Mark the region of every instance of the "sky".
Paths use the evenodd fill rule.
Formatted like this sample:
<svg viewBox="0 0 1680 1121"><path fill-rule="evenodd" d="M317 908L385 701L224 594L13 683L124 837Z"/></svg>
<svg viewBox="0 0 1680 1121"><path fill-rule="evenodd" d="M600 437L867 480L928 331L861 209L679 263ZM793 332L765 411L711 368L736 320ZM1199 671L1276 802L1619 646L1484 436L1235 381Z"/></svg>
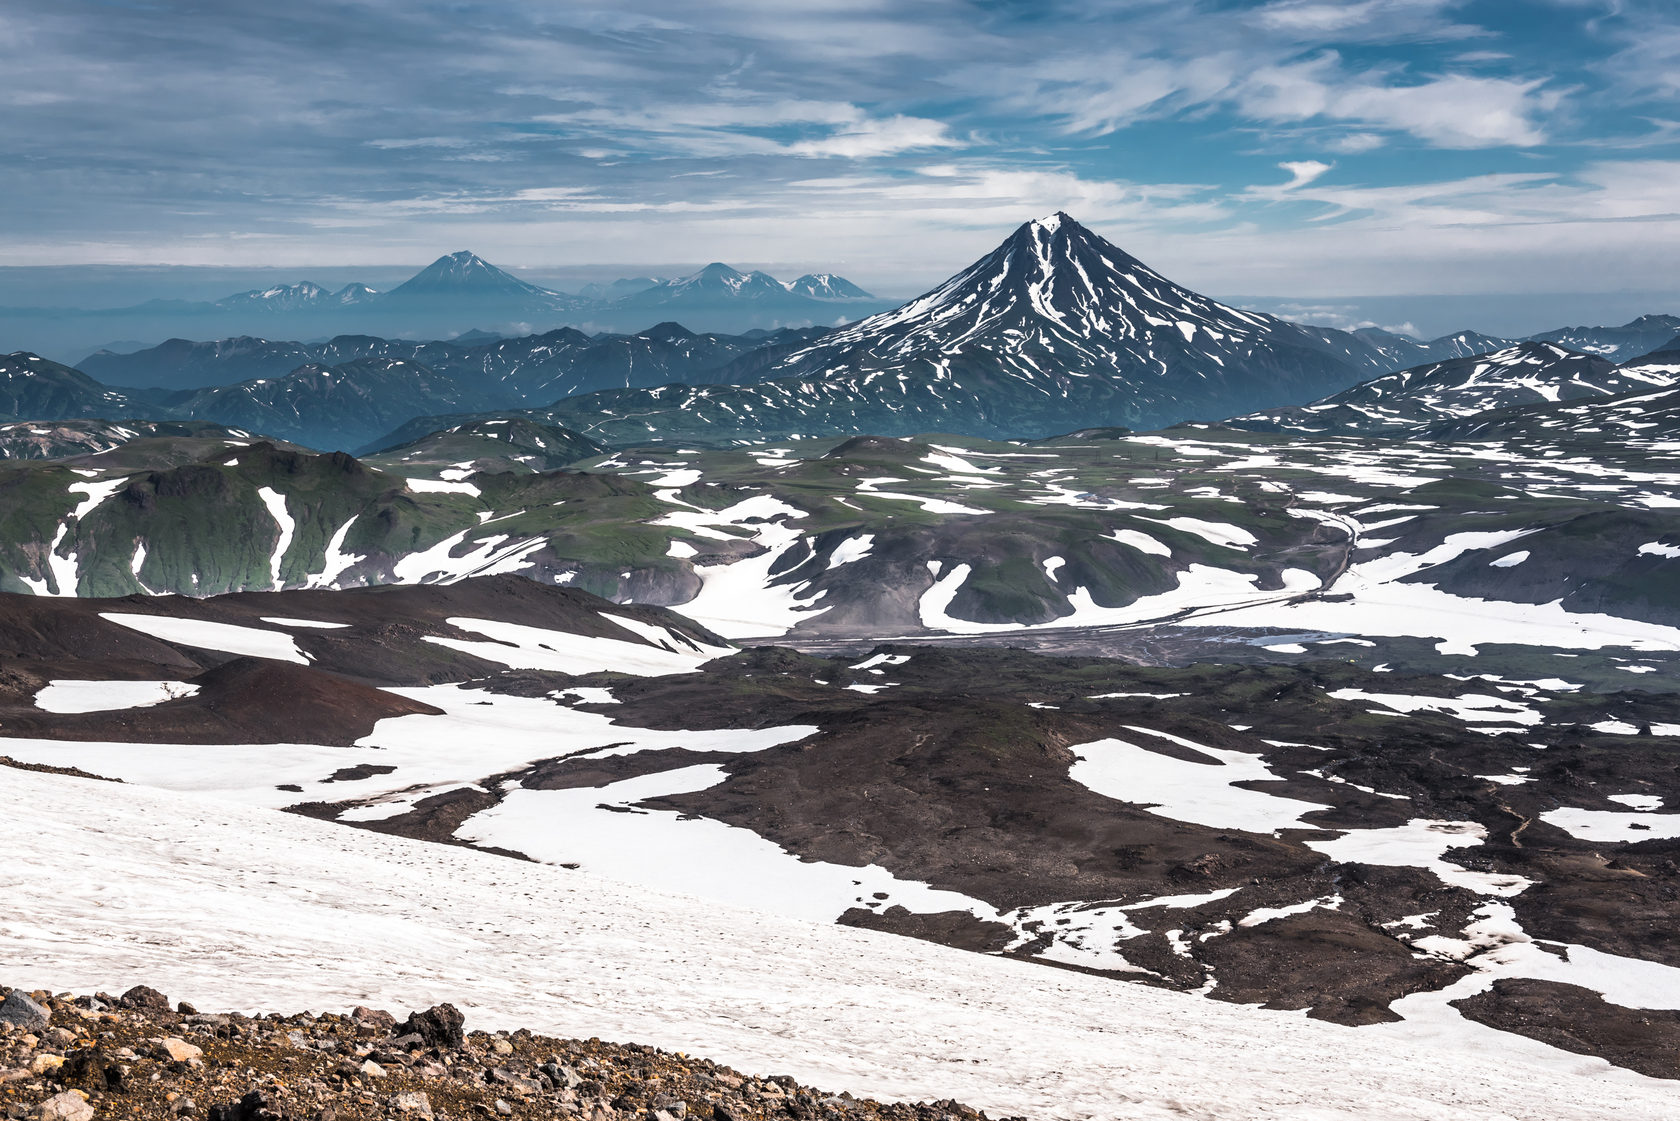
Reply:
<svg viewBox="0 0 1680 1121"><path fill-rule="evenodd" d="M1026 219L1063 209L1167 275L1202 291L1307 301L1402 294L1672 293L1680 230L1680 5L1671 0L1170 0L576 0L290 0L289 4L167 0L57 0L52 4L0 3L0 265L184 265L297 270L414 265L465 247L503 266L558 275L569 270L724 260L787 274L829 268L885 293L910 294L962 268Z"/></svg>

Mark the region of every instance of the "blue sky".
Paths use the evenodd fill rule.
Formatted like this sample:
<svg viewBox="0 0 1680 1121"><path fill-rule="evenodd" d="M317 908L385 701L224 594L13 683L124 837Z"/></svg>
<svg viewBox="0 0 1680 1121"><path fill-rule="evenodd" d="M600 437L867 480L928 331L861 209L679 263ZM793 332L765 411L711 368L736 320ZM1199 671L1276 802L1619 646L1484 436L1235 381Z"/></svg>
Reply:
<svg viewBox="0 0 1680 1121"><path fill-rule="evenodd" d="M0 7L1 264L127 263L307 267L418 263L463 246L508 266L546 269L721 259L788 272L823 266L892 292L909 292L966 264L1027 218L1063 208L1175 279L1214 292L1326 298L1345 294L1671 291L1680 236L1680 6L1670 0L1283 0L1191 3L1144 0L626 0L608 5L517 0L294 0L286 5L162 0L61 0Z"/></svg>

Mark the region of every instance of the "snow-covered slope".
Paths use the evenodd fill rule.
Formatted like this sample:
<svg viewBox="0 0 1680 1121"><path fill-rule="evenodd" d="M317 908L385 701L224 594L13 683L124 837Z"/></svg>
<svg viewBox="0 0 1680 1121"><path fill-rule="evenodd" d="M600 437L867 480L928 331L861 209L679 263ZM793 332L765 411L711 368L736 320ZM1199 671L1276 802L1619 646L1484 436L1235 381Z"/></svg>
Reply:
<svg viewBox="0 0 1680 1121"><path fill-rule="evenodd" d="M1408 1024L1351 1029L863 931L802 923L456 848L415 842L194 796L9 770L0 786L1 946L19 984L90 990L143 982L211 1006L331 1010L362 1003L403 1008L453 1000L476 1025L648 1042L849 1091L899 1098L958 1098L989 1110L1057 1118L1365 1118L1655 1119L1672 1115L1672 1086L1474 1029L1442 1035Z"/></svg>
<svg viewBox="0 0 1680 1121"><path fill-rule="evenodd" d="M32 353L20 351L0 356L0 419L41 420L96 417L110 419L131 415L135 405L124 394L108 389L80 371L48 360Z"/></svg>
<svg viewBox="0 0 1680 1121"><path fill-rule="evenodd" d="M241 292L216 301L215 306L219 309L232 312L257 311L284 313L353 306L368 302L380 294L364 284L350 283L335 292L309 281L299 283L273 286Z"/></svg>
<svg viewBox="0 0 1680 1121"><path fill-rule="evenodd" d="M1658 348L1680 333L1680 316L1661 314L1647 314L1618 327L1594 326L1579 326L1560 328L1533 336L1535 340L1553 342L1575 350L1602 356L1613 361L1624 362Z"/></svg>
<svg viewBox="0 0 1680 1121"><path fill-rule="evenodd" d="M1616 367L1606 359L1545 342L1522 342L1493 353L1426 364L1374 379L1309 405L1252 414L1229 421L1233 426L1270 431L1321 433L1377 433L1406 430L1434 422L1470 418L1499 409L1620 394L1670 386L1680 380L1680 376L1660 365Z"/></svg>
<svg viewBox="0 0 1680 1121"><path fill-rule="evenodd" d="M1395 369L1494 352L1512 346L1516 340L1495 337L1471 330L1467 330L1425 341L1376 328L1364 328L1353 331L1354 335L1378 352Z"/></svg>
<svg viewBox="0 0 1680 1121"><path fill-rule="evenodd" d="M806 274L786 284L787 289L793 293L819 299L874 299L870 293L842 277L828 273Z"/></svg>

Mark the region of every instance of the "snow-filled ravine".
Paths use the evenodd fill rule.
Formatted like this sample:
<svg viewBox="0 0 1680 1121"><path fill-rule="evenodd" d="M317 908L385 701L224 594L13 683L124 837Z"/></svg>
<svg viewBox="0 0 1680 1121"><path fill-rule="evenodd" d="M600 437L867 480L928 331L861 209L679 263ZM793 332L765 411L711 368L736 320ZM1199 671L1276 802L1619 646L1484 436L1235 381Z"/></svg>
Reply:
<svg viewBox="0 0 1680 1121"><path fill-rule="evenodd" d="M833 1089L893 1098L957 1098L989 1111L1059 1118L1385 1118L1652 1119L1673 1116L1673 1085L1537 1046L1497 1049L1396 1025L1355 1029L854 929L792 920L467 850L391 837L200 796L8 770L0 784L1 951L13 984L88 991L146 983L207 1008L342 1010L358 1002L405 1009L450 999L466 1011L471 1025L646 1042Z"/></svg>

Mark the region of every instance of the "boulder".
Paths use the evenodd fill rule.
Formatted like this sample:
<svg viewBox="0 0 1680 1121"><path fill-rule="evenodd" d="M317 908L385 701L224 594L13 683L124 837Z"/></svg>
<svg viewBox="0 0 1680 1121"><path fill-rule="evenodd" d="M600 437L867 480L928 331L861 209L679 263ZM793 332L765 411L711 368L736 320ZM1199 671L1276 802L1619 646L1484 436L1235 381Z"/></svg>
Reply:
<svg viewBox="0 0 1680 1121"><path fill-rule="evenodd" d="M20 990L14 990L0 1005L0 1023L10 1024L25 1031L38 1032L46 1028L51 1018L51 1012Z"/></svg>
<svg viewBox="0 0 1680 1121"><path fill-rule="evenodd" d="M412 1013L404 1024L393 1034L405 1035L412 1034L420 1036L427 1045L441 1049L455 1049L464 1045L464 1015L451 1004L444 1003L433 1007L423 1012Z"/></svg>
<svg viewBox="0 0 1680 1121"><path fill-rule="evenodd" d="M165 995L145 985L136 985L123 994L118 1003L125 1008L134 1010L166 1013L170 1011L170 1003Z"/></svg>
<svg viewBox="0 0 1680 1121"><path fill-rule="evenodd" d="M395 1017L389 1012L364 1006L357 1006L350 1012L350 1019L357 1024L371 1026L383 1031L389 1031L397 1026Z"/></svg>
<svg viewBox="0 0 1680 1121"><path fill-rule="evenodd" d="M400 1114L411 1114L428 1118L432 1116L433 1110L427 1094L423 1091L399 1093L393 1096L390 1101L391 1109Z"/></svg>
<svg viewBox="0 0 1680 1121"><path fill-rule="evenodd" d="M39 1104L36 1110L36 1118L40 1121L91 1121L94 1115L94 1110L84 1095L74 1090L68 1090L48 1098Z"/></svg>
<svg viewBox="0 0 1680 1121"><path fill-rule="evenodd" d="M177 1037L168 1037L159 1042L160 1051L170 1060L176 1062L188 1062L202 1057L203 1053L202 1049Z"/></svg>

